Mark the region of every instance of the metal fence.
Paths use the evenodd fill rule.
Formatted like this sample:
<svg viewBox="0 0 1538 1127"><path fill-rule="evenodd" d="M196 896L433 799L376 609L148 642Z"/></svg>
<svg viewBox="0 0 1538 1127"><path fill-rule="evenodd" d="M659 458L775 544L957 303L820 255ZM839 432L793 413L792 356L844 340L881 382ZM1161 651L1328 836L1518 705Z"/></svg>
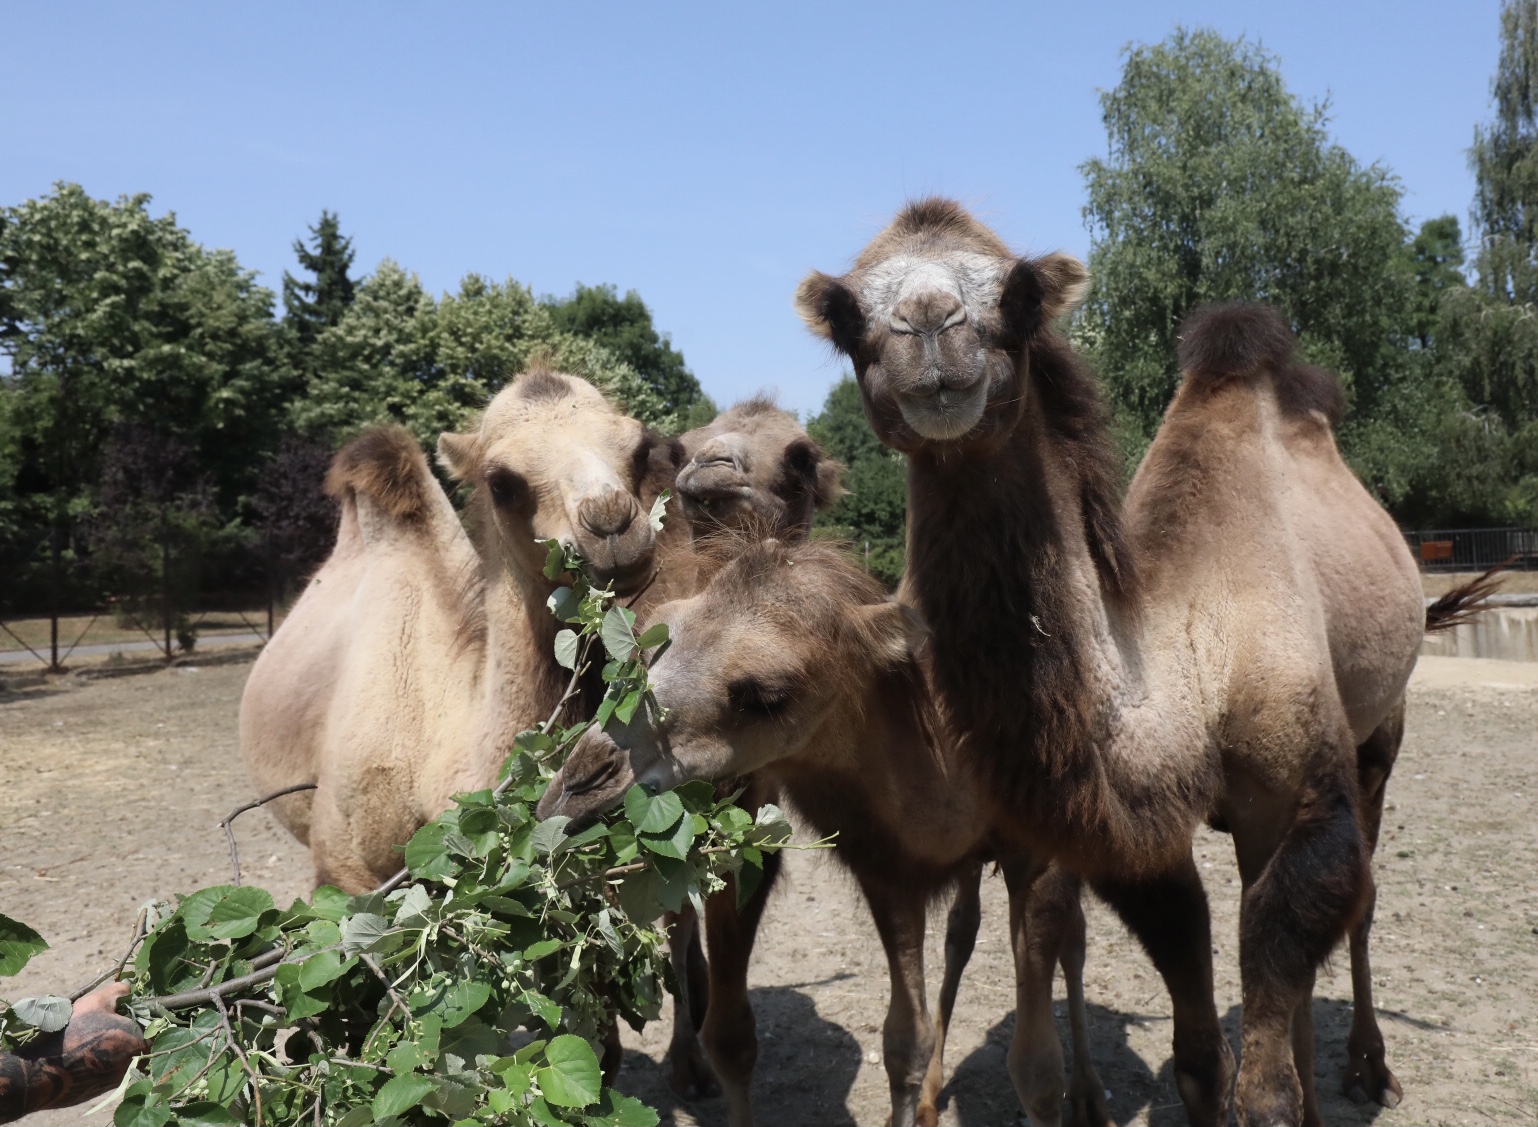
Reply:
<svg viewBox="0 0 1538 1127"><path fill-rule="evenodd" d="M1492 529L1454 529L1405 531L1404 536L1423 571L1478 571L1504 563L1516 570L1538 570L1538 529L1496 528Z"/></svg>

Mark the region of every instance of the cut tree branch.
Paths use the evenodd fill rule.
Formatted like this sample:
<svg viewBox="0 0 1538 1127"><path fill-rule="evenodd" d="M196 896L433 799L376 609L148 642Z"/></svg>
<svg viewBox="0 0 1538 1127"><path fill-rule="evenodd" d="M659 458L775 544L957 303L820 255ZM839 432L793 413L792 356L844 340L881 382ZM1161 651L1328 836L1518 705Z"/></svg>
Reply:
<svg viewBox="0 0 1538 1127"><path fill-rule="evenodd" d="M243 805L234 810L218 823L226 835L229 847L233 872L233 884L238 887L242 883L236 839L233 833L232 824L235 818L248 811L264 805L278 798L295 793L317 789L317 783L304 783L285 788Z"/></svg>

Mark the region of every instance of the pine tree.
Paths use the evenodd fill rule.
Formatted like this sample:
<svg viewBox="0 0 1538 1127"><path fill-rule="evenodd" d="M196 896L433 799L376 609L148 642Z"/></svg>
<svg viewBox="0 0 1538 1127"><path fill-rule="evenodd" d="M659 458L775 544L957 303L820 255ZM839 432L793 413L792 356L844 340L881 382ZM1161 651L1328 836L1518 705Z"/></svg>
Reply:
<svg viewBox="0 0 1538 1127"><path fill-rule="evenodd" d="M287 323L295 333L300 347L307 349L322 330L337 324L355 296L355 283L348 273L355 256L351 238L341 235L338 214L323 210L318 224L310 227L311 245L307 247L303 239L296 239L292 247L302 268L314 276L314 281L301 280L284 271L283 292Z"/></svg>

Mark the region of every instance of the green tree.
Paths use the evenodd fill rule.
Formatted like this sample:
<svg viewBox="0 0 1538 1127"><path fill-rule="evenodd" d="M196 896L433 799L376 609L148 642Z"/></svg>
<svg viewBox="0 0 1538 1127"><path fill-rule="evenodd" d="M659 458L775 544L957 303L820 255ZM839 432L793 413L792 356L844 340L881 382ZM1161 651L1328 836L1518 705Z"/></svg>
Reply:
<svg viewBox="0 0 1538 1127"><path fill-rule="evenodd" d="M1129 49L1120 83L1101 98L1110 152L1083 165L1089 201L1084 212L1092 233L1090 268L1096 284L1075 336L1093 348L1137 454L1155 430L1178 381L1175 334L1182 319L1195 305L1215 300L1258 299L1279 305L1298 332L1305 355L1339 372L1357 406L1369 412L1402 363L1403 321L1411 287L1397 182L1379 165L1364 167L1328 138L1326 105L1303 106L1287 91L1275 56L1242 39L1230 41L1209 30L1179 30L1162 43Z"/></svg>
<svg viewBox="0 0 1538 1127"><path fill-rule="evenodd" d="M538 356L559 369L584 377L609 394L620 407L648 424L675 432L683 422L635 369L598 341L559 329L547 308L534 299L528 288L512 279L498 284L475 274L465 276L458 291L435 302L415 276L388 259L359 286L357 298L336 325L320 333L312 350L314 369L305 394L293 403L289 417L300 430L339 439L372 422L395 421L409 427L429 449L443 430L461 428L470 415Z"/></svg>
<svg viewBox="0 0 1538 1127"><path fill-rule="evenodd" d="M713 418L717 410L703 392L697 379L687 368L683 355L672 347L669 337L656 331L650 311L636 291L630 289L621 300L614 285L587 286L579 283L567 298L546 297L541 300L557 329L597 342L635 370L657 395L666 411L679 417L685 427L699 425Z"/></svg>
<svg viewBox="0 0 1538 1127"><path fill-rule="evenodd" d="M906 467L902 456L881 445L865 416L858 384L847 373L831 388L821 412L808 421L807 432L829 453L847 466L844 484L848 492L834 507L817 515L814 525L825 533L850 539L856 552L867 558L871 572L893 586L901 579L904 563L906 527Z"/></svg>
<svg viewBox="0 0 1538 1127"><path fill-rule="evenodd" d="M1421 350L1428 350L1434 347L1436 329L1447 295L1463 290L1467 284L1462 269L1465 259L1459 222L1454 215L1444 215L1424 221L1410 246L1414 280L1414 290L1410 333Z"/></svg>
<svg viewBox="0 0 1538 1127"><path fill-rule="evenodd" d="M84 548L77 536L79 521L93 510L105 440L119 424L144 421L190 447L209 476L221 511L232 514L251 481L258 449L276 432L275 413L292 386L272 316L272 297L228 252L204 250L171 216L152 217L147 194L107 202L90 198L78 185L60 183L48 196L0 211L0 342L10 369L0 380L0 464L11 478L0 491L9 512L12 595L57 608L86 593L71 591L72 562Z"/></svg>
<svg viewBox="0 0 1538 1127"><path fill-rule="evenodd" d="M310 246L302 239L296 239L293 248L301 268L312 276L313 280L298 279L286 271L283 277L283 296L286 324L293 331L300 348L310 348L320 332L337 324L354 299L356 284L349 274L355 255L351 238L341 235L338 215L323 209L319 222L310 228Z"/></svg>

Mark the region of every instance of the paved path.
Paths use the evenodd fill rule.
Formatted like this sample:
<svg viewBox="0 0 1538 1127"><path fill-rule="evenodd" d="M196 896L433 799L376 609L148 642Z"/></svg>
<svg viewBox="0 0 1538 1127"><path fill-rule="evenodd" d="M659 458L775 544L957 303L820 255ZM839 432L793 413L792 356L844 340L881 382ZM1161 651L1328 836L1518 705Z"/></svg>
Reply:
<svg viewBox="0 0 1538 1127"><path fill-rule="evenodd" d="M109 655L115 653L160 652L160 647L155 643L147 640L113 643L95 643L76 646L69 658ZM198 650L226 645L259 643L265 641L264 636L253 631L234 634L221 634L200 636L197 643ZM23 650L0 650L0 665L34 663L38 660L30 651ZM39 647L38 652L44 655L45 664L48 652L45 647Z"/></svg>

